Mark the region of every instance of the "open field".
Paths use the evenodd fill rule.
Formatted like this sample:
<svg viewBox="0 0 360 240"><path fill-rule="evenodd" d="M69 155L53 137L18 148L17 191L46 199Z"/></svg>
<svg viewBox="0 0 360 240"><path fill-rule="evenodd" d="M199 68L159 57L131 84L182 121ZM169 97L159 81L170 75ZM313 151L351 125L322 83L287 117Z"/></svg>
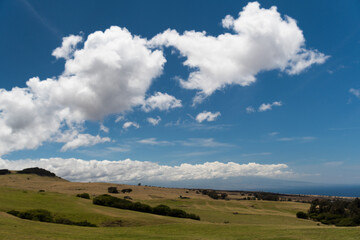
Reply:
<svg viewBox="0 0 360 240"><path fill-rule="evenodd" d="M13 174L0 176L0 239L275 239L360 239L360 227L348 228L320 225L313 221L298 219L294 216L297 211L306 211L310 205L305 203L291 202L281 202L246 200L239 201L235 200L214 200L205 195L197 194L195 190L159 188L155 187L120 185L104 183L73 183L58 178L42 177L34 175L26 175ZM201 217L201 221L169 217L93 205L91 200L83 199L75 197L76 194L86 192L92 196L107 193L108 186L117 186L119 190L130 187L134 190L129 194L134 200L154 206L163 204L197 214ZM23 210L41 208L50 211L56 215L76 221L86 220L99 226L95 228L72 226L38 222L20 219L6 213L10 210ZM113 222L119 223L117 227L104 227ZM179 199L180 195L190 197L190 199ZM120 197L126 196L121 193L112 195ZM37 192L44 189L46 192Z"/></svg>

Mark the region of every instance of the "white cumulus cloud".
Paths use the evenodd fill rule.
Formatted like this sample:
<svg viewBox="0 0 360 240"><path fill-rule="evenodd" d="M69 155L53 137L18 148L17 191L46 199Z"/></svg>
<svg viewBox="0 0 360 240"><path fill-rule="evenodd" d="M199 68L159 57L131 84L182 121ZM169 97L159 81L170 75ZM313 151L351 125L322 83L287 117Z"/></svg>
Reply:
<svg viewBox="0 0 360 240"><path fill-rule="evenodd" d="M260 105L258 111L260 112L269 111L267 110L272 110L272 107L275 106L281 106L284 104L280 101L275 101L272 103L264 103Z"/></svg>
<svg viewBox="0 0 360 240"><path fill-rule="evenodd" d="M187 89L199 90L194 99L194 103L200 102L215 91L223 88L228 85L236 84L243 86L247 86L255 82L257 73L264 71L276 69L292 74L297 74L314 64L323 64L328 57L316 50L309 50L305 48L305 39L295 20L288 16L282 17L275 6L268 9L261 8L258 2L247 3L236 19L228 15L222 21L223 27L231 30L231 33L226 33L215 36L207 35L206 32L186 31L182 34L170 29L155 36L150 42L155 46L175 47L186 59L183 64L193 69L187 80L180 80L181 86Z"/></svg>
<svg viewBox="0 0 360 240"><path fill-rule="evenodd" d="M200 113L196 116L196 121L200 123L204 121L206 121L211 122L216 120L221 114L220 112L215 112L215 113L204 111Z"/></svg>
<svg viewBox="0 0 360 240"><path fill-rule="evenodd" d="M130 128L128 127L132 127L139 128L140 127L138 123L129 121L127 123L126 121L123 125L123 128L126 129Z"/></svg>
<svg viewBox="0 0 360 240"><path fill-rule="evenodd" d="M93 136L89 134L79 134L73 139L65 144L61 149L61 151L66 151L70 149L74 149L85 146L91 146L95 145L99 143L109 142L111 141L110 138L106 137L103 138L98 135L97 136Z"/></svg>
<svg viewBox="0 0 360 240"><path fill-rule="evenodd" d="M162 111L180 107L182 107L181 100L177 99L173 96L170 95L166 93L157 92L155 95L151 96L145 100L143 107L142 107L144 111L148 112L152 110L157 109Z"/></svg>
<svg viewBox="0 0 360 240"><path fill-rule="evenodd" d="M40 146L45 141L50 141L67 129L72 129L74 125L80 125L89 120L101 120L108 115L123 113L144 104L145 95L153 80L162 73L163 66L166 61L163 55L162 51L149 49L147 40L131 34L126 28L112 27L103 32L99 31L90 34L86 39L82 48L76 50L75 46L83 39L81 37L72 35L63 39L62 46L54 50L53 55L58 58L65 58L65 72L57 77L41 80L37 77L32 78L27 81L25 89L16 87L9 91L0 88L0 155L22 149L34 149Z"/></svg>
<svg viewBox="0 0 360 240"><path fill-rule="evenodd" d="M221 178L225 179L230 177L245 176L255 176L268 177L283 176L291 174L291 171L287 171L288 166L285 164L262 164L254 163L240 164L233 162L222 163L217 161L213 162L206 162L202 164L190 164L184 163L177 166L162 165L147 161L137 161L128 159L116 161L105 161L92 160L88 161L72 158L68 159L56 158L32 160L22 160L12 161L0 159L0 168L18 170L30 167L38 167L46 169L54 173L59 176L72 181L77 181L90 182L96 181L117 182L122 183L140 181L150 181L154 180L167 181L193 180L202 179L210 179Z"/></svg>
<svg viewBox="0 0 360 240"><path fill-rule="evenodd" d="M158 125L161 120L161 119L158 115L157 118L153 118L151 117L147 118L147 121L154 126Z"/></svg>
<svg viewBox="0 0 360 240"><path fill-rule="evenodd" d="M80 36L71 35L67 37L64 37L62 42L62 46L55 49L52 53L52 55L56 57L57 59L60 58L69 59L73 54L76 49L76 45L82 41L82 37Z"/></svg>

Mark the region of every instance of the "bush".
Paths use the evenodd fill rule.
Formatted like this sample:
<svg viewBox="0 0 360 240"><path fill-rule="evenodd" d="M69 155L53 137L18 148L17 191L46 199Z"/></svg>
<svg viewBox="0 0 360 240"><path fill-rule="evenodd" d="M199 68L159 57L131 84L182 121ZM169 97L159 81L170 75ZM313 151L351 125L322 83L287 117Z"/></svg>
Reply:
<svg viewBox="0 0 360 240"><path fill-rule="evenodd" d="M87 193L81 193L83 194L78 194L75 196L86 199L90 199L90 195Z"/></svg>
<svg viewBox="0 0 360 240"><path fill-rule="evenodd" d="M41 168L36 167L34 168L28 168L21 170L23 171L19 171L16 173L23 174L35 174L41 176L57 177L56 176L55 174L51 172Z"/></svg>
<svg viewBox="0 0 360 240"><path fill-rule="evenodd" d="M306 219L308 219L308 214L307 214L304 212L300 211L296 213L297 218Z"/></svg>
<svg viewBox="0 0 360 240"><path fill-rule="evenodd" d="M21 212L14 210L10 210L12 211L8 211L7 213L15 216L19 216L17 215Z"/></svg>
<svg viewBox="0 0 360 240"><path fill-rule="evenodd" d="M165 205L159 205L153 208L153 213L159 215L169 216L171 212L171 208Z"/></svg>
<svg viewBox="0 0 360 240"><path fill-rule="evenodd" d="M108 193L119 193L117 189L117 187L108 187Z"/></svg>
<svg viewBox="0 0 360 240"><path fill-rule="evenodd" d="M111 207L136 211L155 214L160 215L177 217L184 218L188 218L196 220L200 220L200 217L194 214L189 214L184 211L180 209L172 209L169 207L165 205L159 205L153 208L149 205L138 202L133 203L133 202L123 199L122 199L106 194L93 198L93 204Z"/></svg>
<svg viewBox="0 0 360 240"><path fill-rule="evenodd" d="M226 199L228 196L228 194L226 193L221 193L221 197L220 195L221 199Z"/></svg>
<svg viewBox="0 0 360 240"><path fill-rule="evenodd" d="M17 216L23 219L45 222L51 222L53 221L53 217L51 213L49 211L42 209L33 209L35 210L30 210L23 212L19 212Z"/></svg>
<svg viewBox="0 0 360 240"><path fill-rule="evenodd" d="M171 209L170 216L181 218L188 218L188 214L183 210L179 209Z"/></svg>
<svg viewBox="0 0 360 240"><path fill-rule="evenodd" d="M132 191L132 189L130 188L126 189L122 189L121 192L124 193L131 193Z"/></svg>
<svg viewBox="0 0 360 240"><path fill-rule="evenodd" d="M354 219L348 218L344 218L342 219L334 225L339 226L357 226L357 224L352 220Z"/></svg>
<svg viewBox="0 0 360 240"><path fill-rule="evenodd" d="M24 212L21 212L14 210L9 211L8 213L23 219L27 219L29 220L45 222L61 224L70 225L84 226L91 227L96 227L96 225L89 222L85 220L86 221L75 222L65 218L56 218L54 221L53 215L49 211L42 209L35 209L33 210L28 210Z"/></svg>

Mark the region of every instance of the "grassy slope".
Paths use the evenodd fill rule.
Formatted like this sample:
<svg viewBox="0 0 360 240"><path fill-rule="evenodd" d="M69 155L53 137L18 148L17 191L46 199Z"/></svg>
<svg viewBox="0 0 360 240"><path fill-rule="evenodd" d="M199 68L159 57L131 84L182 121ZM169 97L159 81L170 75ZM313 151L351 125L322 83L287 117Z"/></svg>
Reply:
<svg viewBox="0 0 360 240"><path fill-rule="evenodd" d="M85 189L92 194L105 193L108 185L95 183L89 184L81 184L80 188L76 184L57 179L50 179L32 176L29 181L27 176L12 175L10 181L8 176L0 176L0 239L138 239L359 239L360 228L341 228L329 226L319 226L314 222L295 218L295 212L308 209L308 204L289 202L243 201L233 201L215 200L190 192L191 199L179 199L177 194L186 193L184 189L143 188L132 186L135 192L130 194L134 199L151 205L164 204L200 215L201 221L174 218L110 208L93 205L91 201L74 197L74 193L81 193ZM87 220L100 226L103 221L123 220L123 227L107 227L89 228L37 222L20 219L4 213L11 209L21 210L43 208L63 217L76 221ZM36 188L46 189L46 193L38 193ZM50 192L50 184L54 192Z"/></svg>

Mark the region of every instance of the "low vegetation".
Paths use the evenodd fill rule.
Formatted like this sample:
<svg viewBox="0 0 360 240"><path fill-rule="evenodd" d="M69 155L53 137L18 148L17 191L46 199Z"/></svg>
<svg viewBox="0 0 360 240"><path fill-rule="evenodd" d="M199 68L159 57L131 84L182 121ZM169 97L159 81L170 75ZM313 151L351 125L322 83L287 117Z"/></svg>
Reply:
<svg viewBox="0 0 360 240"><path fill-rule="evenodd" d="M53 223L69 225L73 225L91 227L96 227L96 225L88 222L87 220L83 221L77 222L64 218L55 218L51 212L43 209L32 209L34 210L29 210L21 212L19 211L13 210L6 212L17 217L24 219L43 222Z"/></svg>
<svg viewBox="0 0 360 240"><path fill-rule="evenodd" d="M182 218L188 218L196 220L200 220L200 217L198 215L186 213L184 210L178 209L173 209L165 205L161 204L155 207L150 206L139 202L134 202L124 199L122 199L105 194L96 197L92 200L94 204L99 205L117 208L130 210L154 214Z"/></svg>

